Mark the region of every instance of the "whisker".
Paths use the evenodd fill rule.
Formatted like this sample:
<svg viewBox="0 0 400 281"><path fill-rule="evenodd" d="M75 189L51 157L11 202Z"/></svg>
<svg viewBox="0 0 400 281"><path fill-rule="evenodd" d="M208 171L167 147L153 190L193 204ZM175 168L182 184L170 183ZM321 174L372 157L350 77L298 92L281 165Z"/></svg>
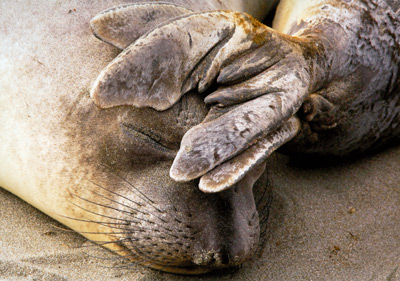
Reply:
<svg viewBox="0 0 400 281"><path fill-rule="evenodd" d="M111 241L97 240L92 240L94 239L88 240L98 246L100 246L104 247L105 245L116 244L120 246L125 247L125 245L123 243L128 240L131 240L128 238L120 238L115 241Z"/></svg>
<svg viewBox="0 0 400 281"><path fill-rule="evenodd" d="M76 233L76 231L74 230L61 227L51 224L50 225L51 227L55 229L59 230L63 232L74 233Z"/></svg>
<svg viewBox="0 0 400 281"><path fill-rule="evenodd" d="M145 258L146 262L149 261L153 261L154 259L155 258L148 257L144 252L139 250L139 248L132 243L131 246L136 253L141 255L141 256ZM153 264L155 264L154 262Z"/></svg>
<svg viewBox="0 0 400 281"><path fill-rule="evenodd" d="M128 208L145 215L151 214L153 216L157 218L161 221L165 223L167 223L167 221L160 217L149 211L146 213L137 209L133 208L130 206L123 204L119 202L106 197L107 196L101 195L93 191L88 189L88 190L101 197L109 200L120 205ZM142 207L141 205L140 205L136 202L130 199L115 192L109 190L105 188L100 185L95 183L90 180L88 180L88 181L97 186L110 193L125 199L129 201L134 203L139 206ZM135 217L136 218L140 220L142 220L146 222L151 222L149 221ZM132 216L132 214L128 212L124 211L131 216Z"/></svg>
<svg viewBox="0 0 400 281"><path fill-rule="evenodd" d="M142 257L146 257L139 261L141 262L146 261L148 262L153 260L153 258L151 258L146 254L142 251L141 252L140 248L146 248L150 246L140 246L138 247L133 244L133 242L137 242L142 240L139 238L133 239L135 238L125 238L115 237L119 239L115 241L93 240L94 239L88 240L88 241L94 244L92 245L82 245L74 248L91 248L100 246L104 247L111 244L115 244L120 245L124 247L128 247L125 243L125 241L127 241L132 242L128 245L134 249L136 253L136 254L123 255L119 254L122 257L134 257L139 255ZM111 250L117 254L119 253L117 252L123 252L132 251L128 248L127 249L121 250ZM160 238L157 236L147 236L150 238ZM164 260L169 258L172 262L174 260L168 257L163 257ZM96 234L103 234L101 233L93 233ZM164 262L164 264L168 264L166 263ZM104 233L107 234L109 233Z"/></svg>
<svg viewBox="0 0 400 281"><path fill-rule="evenodd" d="M138 196L143 200L148 202L150 206L159 212L167 215L171 215L167 212L167 213L161 210L155 206L155 202L148 197L136 187L131 183L119 174L115 172L106 165L102 163L100 163L100 165L110 170L110 172L116 176L121 179L130 186L137 192L143 196ZM139 207L143 207L143 206L127 197L120 194L114 191L108 189L94 182L89 179L87 179L88 181L106 191L110 193L125 199L139 206ZM172 231L161 224L153 221L149 221L144 219L140 219L148 223L152 223L162 228L167 231ZM167 221L161 217L156 215L148 210L148 213L157 218L164 223L167 223ZM115 202L121 205L130 208L132 207L126 205L119 202L114 201L108 198L105 198L113 202ZM162 232L169 235L175 238L177 238L177 237L169 233ZM139 212L139 210L134 209L134 210ZM144 214L143 212L140 213Z"/></svg>
<svg viewBox="0 0 400 281"><path fill-rule="evenodd" d="M267 183L265 187L264 189L263 187L263 192L258 201L256 204L256 207L258 207L266 196L267 192L269 192L269 181L270 183L269 177L269 173L267 170L266 172L267 177L266 182Z"/></svg>
<svg viewBox="0 0 400 281"><path fill-rule="evenodd" d="M88 212L89 213L102 217L111 219L116 220L124 221L127 222L131 222L131 221L124 219L118 218L107 216L106 215L97 213L93 211L87 209L75 203L68 200L68 202L81 209ZM99 204L92 202L90 202L96 205L100 205ZM73 196L75 196L79 198L79 196L75 195Z"/></svg>
<svg viewBox="0 0 400 281"><path fill-rule="evenodd" d="M139 262L128 262L130 263L126 265L116 266L112 266L100 265L101 268L110 269L126 269L136 265L141 265L141 263Z"/></svg>
<svg viewBox="0 0 400 281"><path fill-rule="evenodd" d="M101 234L106 235L110 234L108 235L123 234L131 234L137 232L142 232L138 230L132 230L126 229L126 231L122 232L92 232L80 231L76 233L83 234Z"/></svg>
<svg viewBox="0 0 400 281"><path fill-rule="evenodd" d="M120 227L110 226L113 225L126 225L131 223L135 221L131 221L123 219L112 217L111 217L91 211L76 204L70 201L67 201L70 203L81 209L93 214L103 217L108 218L115 220L125 221L125 223L117 223L111 222L95 221L91 220L74 218L66 216L61 215L62 217L73 220L85 222L94 223L105 226L106 227L114 229L121 229Z"/></svg>
<svg viewBox="0 0 400 281"><path fill-rule="evenodd" d="M141 258L136 261L132 261L131 258L134 258L139 257L138 255L132 252L130 253L132 254L122 255L119 254L114 257L100 257L92 255L91 255L87 253L85 254L89 257L94 258L102 260L107 260L116 261L120 260L121 261L126 261L130 263L128 265L132 266L134 264L139 264L143 262L147 262L152 263L151 261ZM115 266L110 266L110 267L102 265L102 267L111 268L118 268ZM112 252L117 252L115 251L114 251ZM122 265L121 268L123 267Z"/></svg>
<svg viewBox="0 0 400 281"><path fill-rule="evenodd" d="M96 221L84 219L80 219L67 216L61 215L60 216L67 219L69 219L84 222L94 223L103 225L108 227L113 228L113 227L107 225L107 224L116 225L126 225L126 223L120 223L110 222ZM117 227L116 229L118 229Z"/></svg>
<svg viewBox="0 0 400 281"><path fill-rule="evenodd" d="M132 252L130 253L132 254L127 254L123 255L119 254L113 257L98 257L100 256L91 255L86 253L87 256L98 259L105 260L128 260L131 262L130 258L140 257L138 255ZM153 257L150 261L150 259L142 259L132 262L138 262L136 263L145 262L143 261L147 262L155 260ZM163 261L168 260L170 260L170 262L166 262L163 264L171 264L173 260L172 258L168 257L162 257L163 259ZM115 252L114 250L113 252Z"/></svg>
<svg viewBox="0 0 400 281"><path fill-rule="evenodd" d="M110 241L98 240L94 240L92 239L87 241L94 243L94 245L85 245L79 246L83 248L94 246L99 247L97 246L102 246L110 244L118 244L118 245L122 242L126 240L128 240L128 238L123 238L125 239L119 239L115 241Z"/></svg>
<svg viewBox="0 0 400 281"><path fill-rule="evenodd" d="M155 258L150 258L146 256L142 253L144 255L140 256L139 256L137 252L136 253L131 251L130 250L130 254L123 254L125 255L118 254L118 256L111 258L113 257L108 258L102 257L98 257L91 255L87 254L87 255L92 257L104 260L124 260L129 261L129 265L138 264L146 263L155 264L161 265L161 264L156 262ZM169 262L164 262L163 265L171 264L174 260L171 258L167 257L163 257L164 261L166 259L171 261ZM138 258L136 257L140 257L140 259L134 261L133 262L131 258ZM116 252L118 251L114 251L112 252Z"/></svg>
<svg viewBox="0 0 400 281"><path fill-rule="evenodd" d="M162 232L159 228L159 231L174 238L178 239L178 236L175 235L171 233L173 231L172 230L156 222L137 217L134 216L128 212L127 213L132 217L140 221L142 221L150 224L154 224L158 226L163 230L166 230ZM125 221L129 223L137 223L133 220L128 220L117 218L112 217L97 213L82 207L82 206L77 205L76 203L70 202L72 204L90 213L103 217L118 220ZM117 211L121 211L122 213L126 212L115 208L111 207L86 199L74 194L71 194L74 196L84 201L88 202L92 204L97 205L108 208L113 209ZM166 222L165 220L162 222Z"/></svg>
<svg viewBox="0 0 400 281"><path fill-rule="evenodd" d="M189 206L188 204L185 200L181 200L181 204L182 202L184 206L187 210L189 210L191 209L187 207ZM171 193L168 193L164 195L167 197L167 198L169 202L173 202L174 200L171 199L170 194ZM172 205L173 209L176 213L181 213L181 214L184 212L178 211L178 210L175 205ZM168 218L176 219L176 216L173 216L171 213L167 212L166 214L170 217ZM174 229L177 230L179 230L175 225L174 224Z"/></svg>
<svg viewBox="0 0 400 281"><path fill-rule="evenodd" d="M128 215L133 218L140 220L141 220L140 218L133 215L130 212L126 211L113 207L107 205L92 201L88 199L87 199L75 194L72 195L86 202L96 205L100 206L117 211Z"/></svg>
<svg viewBox="0 0 400 281"><path fill-rule="evenodd" d="M134 211L144 214L147 214L142 211L138 209L136 209L131 206L123 204L117 201L111 199L92 190L86 188L86 189L103 198L110 200L110 201L118 204L128 208ZM96 183L88 179L88 181L106 191L110 193L125 199L129 200L129 202L133 203L139 206L139 207L143 207L144 206L134 201L119 194L115 192L111 191Z"/></svg>
<svg viewBox="0 0 400 281"><path fill-rule="evenodd" d="M149 261L143 260L145 261L133 262L128 263L130 264L119 266L109 266L111 267L101 265L101 267L111 269L124 269L129 268L133 266L140 265L144 265L144 263L147 263L146 266L152 265L163 266L172 264L172 262L162 264L160 263Z"/></svg>
<svg viewBox="0 0 400 281"><path fill-rule="evenodd" d="M266 224L267 220L268 222L269 214L268 214L264 216L263 217L260 221L260 225Z"/></svg>
<svg viewBox="0 0 400 281"><path fill-rule="evenodd" d="M109 260L113 261L122 260L129 261L129 264L125 266L131 266L135 264L140 264L144 262L152 264L156 264L156 263L152 261L155 259L146 257L140 256L136 253L133 252L128 249L125 250L113 250L112 252L116 254L116 256L114 257L102 257L91 255L87 253L84 253L89 257L104 260ZM85 248L103 246L109 244L118 242L122 242L120 241L114 241L116 242L108 241L107 242L101 241L95 242L92 240L88 240L90 241L97 244L91 245L81 246L81 248ZM171 260L171 262L164 262L164 264L171 264L173 260L172 258L167 257L163 257L164 260L167 259ZM130 251L130 254L118 254L118 252L127 252ZM135 261L132 261L131 258L137 258L135 257L139 257L141 258ZM109 268L117 268L114 266L110 267L106 267ZM122 265L121 268L123 267Z"/></svg>
<svg viewBox="0 0 400 281"><path fill-rule="evenodd" d="M99 267L106 269L126 269L132 267L134 265L140 265L138 262L137 264L132 262L133 263L128 264L130 265L118 266L113 266L99 265Z"/></svg>
<svg viewBox="0 0 400 281"><path fill-rule="evenodd" d="M135 191L141 195L140 197L145 201L146 201L155 209L160 212L163 212L153 205L156 203L152 200L137 188L131 183L119 174L113 171L106 165L102 163L99 164L109 169L111 173L112 173L116 176L122 180L134 189L134 191Z"/></svg>
<svg viewBox="0 0 400 281"><path fill-rule="evenodd" d="M109 224L118 225L127 225L125 224L113 223L98 221L89 220L81 219L77 219L69 217L64 217L73 220L81 221L84 222L93 223L105 226L106 227L111 229L122 230L126 230L131 232L135 232L134 231L128 228L123 228L109 225ZM72 232L81 233L87 233L89 234L91 232L81 232L74 230L72 230ZM149 227L148 230L151 230ZM141 229L145 229L147 228L143 228ZM95 232L98 233L100 232Z"/></svg>
<svg viewBox="0 0 400 281"><path fill-rule="evenodd" d="M133 254L131 255L116 255L112 257L101 257L93 255L86 253L84 254L87 255L89 257L102 260L122 260L126 259L130 257L135 257L138 256Z"/></svg>
<svg viewBox="0 0 400 281"><path fill-rule="evenodd" d="M97 223L112 229L125 230L124 232L91 232L77 231L71 230L71 232L74 232L80 234L107 234L111 235L120 234L130 234L139 232L154 231L153 229L149 228L140 227L140 229L123 228L119 227L115 227L107 225L108 224L127 225L125 224L118 223L100 222L83 219L79 219L63 216L63 217L74 220L92 223ZM171 236L176 239L178 238L177 236L173 235L170 233L163 232L159 230L157 230L161 233ZM158 236L148 236L147 234L147 237L154 238L161 238ZM98 241L90 240L89 241L96 242ZM131 239L132 241L132 238L125 238L127 239ZM120 240L120 237L116 237L119 238Z"/></svg>
<svg viewBox="0 0 400 281"><path fill-rule="evenodd" d="M266 229L261 232L260 233L260 237L264 237L266 235L267 231L267 229ZM265 242L261 243L264 244L264 243Z"/></svg>

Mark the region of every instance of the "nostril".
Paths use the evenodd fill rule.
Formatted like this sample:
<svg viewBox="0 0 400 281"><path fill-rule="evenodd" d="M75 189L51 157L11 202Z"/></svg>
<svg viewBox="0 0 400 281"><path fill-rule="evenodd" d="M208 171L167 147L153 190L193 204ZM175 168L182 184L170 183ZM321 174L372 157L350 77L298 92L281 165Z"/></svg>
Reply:
<svg viewBox="0 0 400 281"><path fill-rule="evenodd" d="M226 251L220 250L222 251L214 251L204 252L193 257L193 262L198 265L208 266L217 268L221 268L234 265L235 261L231 259L230 255Z"/></svg>
<svg viewBox="0 0 400 281"><path fill-rule="evenodd" d="M230 261L228 253L224 253L224 252L220 254L220 263L223 265L227 265L231 262Z"/></svg>
<svg viewBox="0 0 400 281"><path fill-rule="evenodd" d="M230 261L228 253L224 252L217 252L213 254L213 259L212 259L214 264L212 265L219 267L228 265L230 262Z"/></svg>

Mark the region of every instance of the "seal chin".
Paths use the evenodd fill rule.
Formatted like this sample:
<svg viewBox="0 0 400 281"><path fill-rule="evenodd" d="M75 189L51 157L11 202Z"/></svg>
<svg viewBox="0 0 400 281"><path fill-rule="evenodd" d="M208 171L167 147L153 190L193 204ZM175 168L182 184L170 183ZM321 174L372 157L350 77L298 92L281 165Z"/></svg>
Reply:
<svg viewBox="0 0 400 281"><path fill-rule="evenodd" d="M149 267L166 272L175 274L188 275L200 275L208 273L216 269L214 269L214 268L196 265L194 263L193 265L183 266L172 266L152 265L148 265Z"/></svg>
<svg viewBox="0 0 400 281"><path fill-rule="evenodd" d="M240 263L236 265L232 265L232 264L227 265L221 264L217 266L214 264L213 266L199 265L195 263L197 261L192 261L194 262L190 262L185 266L170 266L166 265L150 264L146 264L144 265L154 269L169 273L184 275L200 275L212 272L212 271L225 269L228 268L233 268L239 266Z"/></svg>
<svg viewBox="0 0 400 281"><path fill-rule="evenodd" d="M158 270L170 273L186 275L199 275L211 272L211 271L220 270L238 267L244 262L248 260L252 255L252 253L249 253L244 257L237 256L235 259L229 259L228 256L217 252L207 252L202 254L194 255L191 260L184 261L180 264L173 265L173 263L169 264L162 264L162 262L138 262L141 264L148 267Z"/></svg>

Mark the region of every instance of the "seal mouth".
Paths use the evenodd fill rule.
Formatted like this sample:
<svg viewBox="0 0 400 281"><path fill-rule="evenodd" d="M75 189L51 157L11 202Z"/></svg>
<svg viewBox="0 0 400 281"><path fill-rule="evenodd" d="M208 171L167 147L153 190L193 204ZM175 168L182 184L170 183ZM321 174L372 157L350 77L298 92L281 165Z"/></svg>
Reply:
<svg viewBox="0 0 400 281"><path fill-rule="evenodd" d="M187 261L185 265L164 265L157 263L140 263L142 265L158 270L169 273L177 274L182 275L203 275L211 272L231 270L236 268L240 268L242 262L234 264L218 265L200 265L195 263L191 261Z"/></svg>
<svg viewBox="0 0 400 281"><path fill-rule="evenodd" d="M154 264L150 265L147 265L154 269L163 271L169 273L184 275L200 275L208 273L214 270L216 270L215 269L208 267L196 265L195 264L186 266L166 266Z"/></svg>

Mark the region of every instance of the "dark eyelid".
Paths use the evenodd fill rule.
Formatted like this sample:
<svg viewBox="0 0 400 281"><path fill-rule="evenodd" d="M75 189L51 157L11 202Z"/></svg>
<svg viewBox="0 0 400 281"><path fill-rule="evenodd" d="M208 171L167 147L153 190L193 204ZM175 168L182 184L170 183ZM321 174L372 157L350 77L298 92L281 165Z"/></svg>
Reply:
<svg viewBox="0 0 400 281"><path fill-rule="evenodd" d="M122 130L127 133L130 134L136 135L139 137L148 141L157 147L159 150L164 151L169 153L173 153L175 154L176 152L165 144L163 143L162 138L155 133L154 132L145 130L139 127L133 126L135 125L125 123L121 123L120 125Z"/></svg>

